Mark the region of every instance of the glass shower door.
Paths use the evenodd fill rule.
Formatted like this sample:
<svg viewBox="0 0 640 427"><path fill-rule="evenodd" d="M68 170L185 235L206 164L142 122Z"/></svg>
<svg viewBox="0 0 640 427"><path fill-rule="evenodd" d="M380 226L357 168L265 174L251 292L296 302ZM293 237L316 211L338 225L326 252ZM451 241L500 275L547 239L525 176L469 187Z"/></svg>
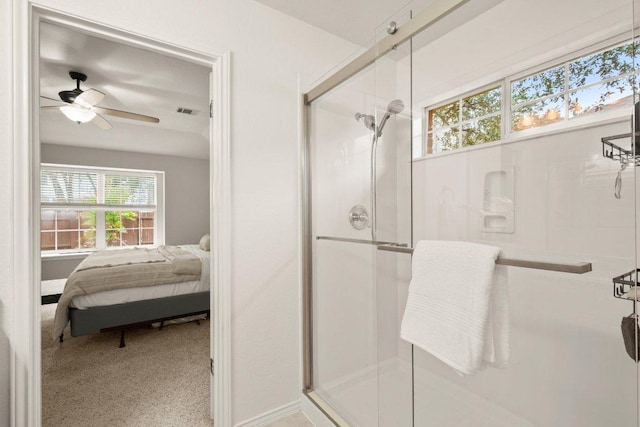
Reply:
<svg viewBox="0 0 640 427"><path fill-rule="evenodd" d="M311 195L312 271L312 398L338 422L355 426L374 426L378 424L377 403L377 353L375 265L376 253L370 222L371 203L370 190L370 163L374 121L375 68L371 66L309 106L309 126Z"/></svg>
<svg viewBox="0 0 640 427"><path fill-rule="evenodd" d="M338 423L354 426L387 426L408 427L412 425L412 375L410 346L399 340L399 324L406 297L411 258L377 250L380 245L411 244L411 158L410 41L392 51L311 105L309 123L312 229L313 397Z"/></svg>
<svg viewBox="0 0 640 427"><path fill-rule="evenodd" d="M411 117L411 39L380 55L375 63L376 121L378 127L375 185L376 208L375 223L378 240L411 247ZM376 261L377 363L377 389L378 427L411 427L413 423L413 403L411 345L400 338L400 326L406 302L411 270L411 256L406 254L377 250ZM410 19L410 12L404 11L396 14L376 30L376 46L393 31L393 25L401 29Z"/></svg>
<svg viewBox="0 0 640 427"><path fill-rule="evenodd" d="M422 33L413 39L413 117L423 118L416 128L421 135L413 163L413 243L422 240L461 240L501 247L504 257L562 264L590 262L594 270L582 275L528 268L499 266L507 276L508 290L509 363L505 368L489 367L473 375L460 376L455 369L424 350L414 347L415 426L569 426L638 425L637 365L626 352L620 322L633 311L633 302L614 297L612 278L636 268L636 205L635 168L605 155L602 138L623 135L614 142L629 151L634 89L630 84L634 70L624 65L633 62L631 8L629 0L606 3L588 1L577 14L574 8L543 0L523 13L514 2L507 0L435 40ZM620 177L622 193L616 193L616 176Z"/></svg>

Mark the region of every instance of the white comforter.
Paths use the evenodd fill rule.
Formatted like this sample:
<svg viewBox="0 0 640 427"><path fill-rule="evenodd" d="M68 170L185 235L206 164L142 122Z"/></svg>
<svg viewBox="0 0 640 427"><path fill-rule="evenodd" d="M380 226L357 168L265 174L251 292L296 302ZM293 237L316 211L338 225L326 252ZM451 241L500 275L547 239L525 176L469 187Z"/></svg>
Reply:
<svg viewBox="0 0 640 427"><path fill-rule="evenodd" d="M194 254L201 260L202 270L200 280L172 284L168 284L155 286L119 289L100 292L74 297L70 305L79 309L86 309L92 307L110 305L142 300L167 297L193 293L204 292L210 290L210 252L201 250L198 245L181 245L180 247Z"/></svg>

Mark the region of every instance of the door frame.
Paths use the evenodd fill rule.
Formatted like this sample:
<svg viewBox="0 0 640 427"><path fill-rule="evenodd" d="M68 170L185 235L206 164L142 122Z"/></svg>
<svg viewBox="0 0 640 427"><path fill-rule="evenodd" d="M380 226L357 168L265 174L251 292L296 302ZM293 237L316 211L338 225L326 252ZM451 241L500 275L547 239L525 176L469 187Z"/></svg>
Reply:
<svg viewBox="0 0 640 427"><path fill-rule="evenodd" d="M13 268L10 346L10 426L38 427L42 424L41 373L40 290L41 272L39 242L39 224L40 212L39 179L40 151L39 126L39 23L46 21L121 43L152 51L209 67L212 72L211 90L213 115L210 126L210 230L215 230L211 235L211 283L211 311L212 357L215 362L215 371L211 383L211 415L215 417L216 426L231 427L231 196L230 121L230 51L210 49L204 52L176 45L23 0L12 0L13 43L12 72L13 137L12 146L12 195L10 211L13 224L11 262Z"/></svg>

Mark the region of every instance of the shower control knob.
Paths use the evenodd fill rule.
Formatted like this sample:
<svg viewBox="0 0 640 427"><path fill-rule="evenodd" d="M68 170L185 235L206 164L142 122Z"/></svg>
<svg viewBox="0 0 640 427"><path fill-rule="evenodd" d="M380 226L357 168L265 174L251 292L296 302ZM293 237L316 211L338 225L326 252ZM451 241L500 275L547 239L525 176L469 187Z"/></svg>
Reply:
<svg viewBox="0 0 640 427"><path fill-rule="evenodd" d="M352 207L348 215L349 220L352 227L358 230L361 230L365 228L369 225L369 218L368 213L365 208L361 205L357 205Z"/></svg>

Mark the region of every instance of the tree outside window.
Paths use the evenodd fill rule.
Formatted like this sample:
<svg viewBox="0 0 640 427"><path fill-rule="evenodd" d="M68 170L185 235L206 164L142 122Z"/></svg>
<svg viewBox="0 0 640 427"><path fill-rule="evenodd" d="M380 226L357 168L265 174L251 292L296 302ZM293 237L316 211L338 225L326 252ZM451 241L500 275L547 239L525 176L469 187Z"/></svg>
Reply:
<svg viewBox="0 0 640 427"><path fill-rule="evenodd" d="M425 154L437 153L503 139L502 119L506 107L502 105L503 87L510 88L510 96L507 100L511 116L510 131L515 132L567 121L592 114L624 108L630 108L634 101L634 93L639 90L635 65L640 62L637 41L626 43L572 60L525 77L494 86L451 101L443 105L426 108L426 119Z"/></svg>

